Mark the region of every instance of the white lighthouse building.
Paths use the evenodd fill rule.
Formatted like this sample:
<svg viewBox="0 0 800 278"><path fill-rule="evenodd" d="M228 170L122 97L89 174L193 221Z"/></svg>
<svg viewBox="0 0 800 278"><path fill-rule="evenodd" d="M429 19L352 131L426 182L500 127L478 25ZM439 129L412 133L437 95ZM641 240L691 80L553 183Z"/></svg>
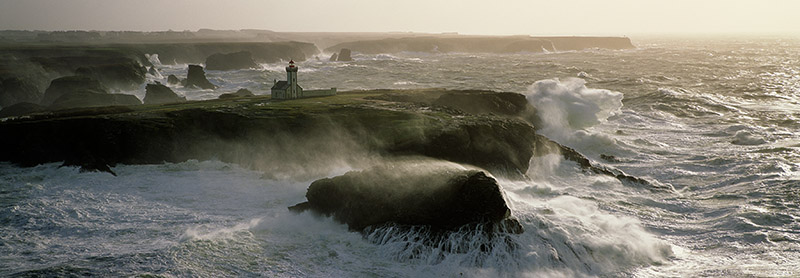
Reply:
<svg viewBox="0 0 800 278"><path fill-rule="evenodd" d="M299 86L297 79L298 68L295 64L293 60L290 60L289 65L285 68L287 73L287 81L276 81L271 89L271 97L274 99L294 99L310 97L327 96L336 95L336 88L332 88L329 90L312 90L304 91L302 87Z"/></svg>
<svg viewBox="0 0 800 278"><path fill-rule="evenodd" d="M295 99L303 97L302 88L297 83L297 77L298 67L295 65L293 60L290 60L289 65L285 68L287 73L287 81L276 81L271 90L272 98L277 99Z"/></svg>

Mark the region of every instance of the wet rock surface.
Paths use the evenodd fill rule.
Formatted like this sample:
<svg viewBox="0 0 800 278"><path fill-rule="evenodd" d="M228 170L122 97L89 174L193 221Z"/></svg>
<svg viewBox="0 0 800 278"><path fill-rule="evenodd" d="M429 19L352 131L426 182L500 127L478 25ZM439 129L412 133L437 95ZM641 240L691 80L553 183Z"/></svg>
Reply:
<svg viewBox="0 0 800 278"><path fill-rule="evenodd" d="M250 90L243 88L242 88L233 93L229 93L223 94L218 97L219 99L236 98L247 97L254 96L254 95Z"/></svg>
<svg viewBox="0 0 800 278"><path fill-rule="evenodd" d="M404 225L425 225L435 229L454 230L471 223L499 223L510 216L510 210L506 204L500 187L494 178L488 176L482 171L464 169L452 164L434 164L424 163L390 163L365 170L349 172L341 176L317 180L310 185L306 196L309 201L289 208L295 211L309 210L326 215L348 225L352 230L361 231L370 226L378 226L390 223Z"/></svg>
<svg viewBox="0 0 800 278"><path fill-rule="evenodd" d="M342 48L339 53L336 59L336 61L351 61L353 60L351 55L352 53L353 52L349 49L347 48Z"/></svg>
<svg viewBox="0 0 800 278"><path fill-rule="evenodd" d="M100 94L107 94L109 90L98 81L90 77L84 76L67 76L52 80L49 87L45 91L41 104L48 107L50 105L63 95L74 92L90 92Z"/></svg>
<svg viewBox="0 0 800 278"><path fill-rule="evenodd" d="M183 80L186 82L185 87L195 87L203 89L215 89L218 87L211 83L206 77L205 72L201 66L197 65L188 65L188 71L186 80Z"/></svg>
<svg viewBox="0 0 800 278"><path fill-rule="evenodd" d="M168 87L157 82L154 84L150 84L146 85L146 94L144 100L144 104L159 104L181 102L186 101L186 98L178 95Z"/></svg>
<svg viewBox="0 0 800 278"><path fill-rule="evenodd" d="M42 97L42 92L33 84L27 80L15 77L0 80L0 107L7 107L19 103L25 102L34 103L38 103Z"/></svg>

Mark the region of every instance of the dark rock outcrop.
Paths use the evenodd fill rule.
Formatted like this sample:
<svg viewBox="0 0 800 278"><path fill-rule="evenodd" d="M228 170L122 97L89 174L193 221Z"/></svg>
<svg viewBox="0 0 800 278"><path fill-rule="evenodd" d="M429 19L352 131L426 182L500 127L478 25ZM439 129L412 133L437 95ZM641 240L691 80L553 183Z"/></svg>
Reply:
<svg viewBox="0 0 800 278"><path fill-rule="evenodd" d="M351 56L351 50L347 48L342 48L340 51L338 56L337 57L337 61L351 61L353 60Z"/></svg>
<svg viewBox="0 0 800 278"><path fill-rule="evenodd" d="M159 74L158 70L154 67L150 66L148 70L148 74L152 75L153 76L158 76Z"/></svg>
<svg viewBox="0 0 800 278"><path fill-rule="evenodd" d="M197 65L188 65L188 71L185 87L192 87L192 86L203 89L216 89L217 87L213 84L206 78L205 73L202 66Z"/></svg>
<svg viewBox="0 0 800 278"><path fill-rule="evenodd" d="M38 103L42 97L42 94L36 86L26 80L16 77L0 80L0 107L7 107L19 103L25 102L34 103Z"/></svg>
<svg viewBox="0 0 800 278"><path fill-rule="evenodd" d="M79 167L79 172L83 173L86 172L105 172L109 173L114 176L118 176L114 171L110 169L110 165L102 162L96 162L89 159L84 159L77 161L66 161L59 167L72 166Z"/></svg>
<svg viewBox="0 0 800 278"><path fill-rule="evenodd" d="M167 83L171 85L175 85L180 83L181 81L178 77L172 74L170 74L167 79Z"/></svg>
<svg viewBox="0 0 800 278"><path fill-rule="evenodd" d="M435 101L431 104L458 109L471 114L476 114L493 113L502 115L513 116L520 115L528 110L533 108L529 103L525 96L517 93L477 92L455 92L451 93L446 93L442 95Z"/></svg>
<svg viewBox="0 0 800 278"><path fill-rule="evenodd" d="M403 225L425 225L436 229L453 230L471 223L498 223L510 216L510 210L506 204L499 186L495 180L480 171L468 170L443 163L414 163L391 163L361 171L349 172L341 176L317 180L310 185L306 195L308 202L289 208L295 211L307 209L326 215L332 216L337 220L347 224L351 230L361 231L368 227L392 223Z"/></svg>
<svg viewBox="0 0 800 278"><path fill-rule="evenodd" d="M102 85L99 81L87 76L67 76L52 80L49 87L45 91L44 95L40 103L45 106L49 106L56 100L67 93L76 92L90 92L100 94L107 94L108 92L105 86Z"/></svg>
<svg viewBox="0 0 800 278"><path fill-rule="evenodd" d="M178 95L168 87L157 82L154 84L146 84L146 94L144 100L144 104L159 104L181 102L186 101L186 98Z"/></svg>
<svg viewBox="0 0 800 278"><path fill-rule="evenodd" d="M21 102L4 108L0 112L0 118L15 116L20 116L32 113L44 111L48 108L34 103L25 102Z"/></svg>
<svg viewBox="0 0 800 278"><path fill-rule="evenodd" d="M338 61L338 53L333 53L329 59L329 61Z"/></svg>
<svg viewBox="0 0 800 278"><path fill-rule="evenodd" d="M233 98L246 97L254 96L254 94L250 91L247 89L243 88L238 90L234 93L228 93L220 95L218 98L221 99Z"/></svg>
<svg viewBox="0 0 800 278"><path fill-rule="evenodd" d="M224 70L222 71L232 70L253 68L257 67L257 65L252 58L252 53L245 51L239 51L241 52L230 53L226 54L216 53L208 57L205 62L206 68L208 70Z"/></svg>
<svg viewBox="0 0 800 278"><path fill-rule="evenodd" d="M442 107L457 110L469 114L489 114L515 117L523 119L536 126L540 121L536 113L536 109L529 103L524 95L516 93L504 92L497 92L481 90L454 90L425 89L421 90L408 90L401 94L393 93L389 93L367 98L387 101L411 103L418 105L433 106ZM412 91L416 93L408 93Z"/></svg>
<svg viewBox="0 0 800 278"><path fill-rule="evenodd" d="M93 91L73 91L62 95L51 104L49 108L52 109L82 108L92 107L113 106L121 105L125 106L130 105L139 105L143 103L135 96L124 94L116 94L100 93Z"/></svg>
<svg viewBox="0 0 800 278"><path fill-rule="evenodd" d="M126 90L130 90L138 88L140 84L144 83L146 78L147 69L138 61L128 55L136 55L110 50L94 50L74 56L54 57L37 57L30 59L49 71L55 72L61 75L83 75L97 80L106 87Z"/></svg>

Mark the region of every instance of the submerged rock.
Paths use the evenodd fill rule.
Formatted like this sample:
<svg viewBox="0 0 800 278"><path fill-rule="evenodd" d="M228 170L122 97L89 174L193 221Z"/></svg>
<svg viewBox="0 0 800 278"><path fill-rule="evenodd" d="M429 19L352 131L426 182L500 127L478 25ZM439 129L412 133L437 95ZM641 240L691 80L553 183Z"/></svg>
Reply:
<svg viewBox="0 0 800 278"><path fill-rule="evenodd" d="M59 167L74 166L79 167L79 172L83 173L86 172L105 172L110 174L114 176L118 175L109 167L113 166L103 162L92 161L91 159L84 159L79 161L66 161Z"/></svg>
<svg viewBox="0 0 800 278"><path fill-rule="evenodd" d="M495 180L481 171L464 169L454 164L408 163L393 163L361 171L353 171L337 177L317 180L309 186L306 196L308 201L289 208L295 211L309 210L334 217L334 219L347 224L351 230L362 231L368 227L390 223L404 225L423 225L442 230L454 230L471 223L499 223L510 216L510 210L506 204L499 186Z"/></svg>
<svg viewBox="0 0 800 278"><path fill-rule="evenodd" d="M247 51L242 51L238 52L225 54L220 53L216 53L208 57L205 62L207 70L232 70L253 68L257 67L257 65L252 58L252 54Z"/></svg>
<svg viewBox="0 0 800 278"><path fill-rule="evenodd" d="M186 101L186 98L178 95L168 87L157 82L154 84L146 84L146 94L144 100L144 104L158 104L180 102Z"/></svg>
<svg viewBox="0 0 800 278"><path fill-rule="evenodd" d="M196 65L188 65L188 72L185 87L190 87L192 86L203 89L216 89L217 87L209 81L206 77L204 72L203 67Z"/></svg>

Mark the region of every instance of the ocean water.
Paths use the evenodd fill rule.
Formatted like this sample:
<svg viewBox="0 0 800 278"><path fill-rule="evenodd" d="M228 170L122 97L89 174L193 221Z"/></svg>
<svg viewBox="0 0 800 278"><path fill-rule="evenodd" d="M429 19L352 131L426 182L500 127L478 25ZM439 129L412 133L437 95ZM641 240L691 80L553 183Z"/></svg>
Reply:
<svg viewBox="0 0 800 278"><path fill-rule="evenodd" d="M444 244L429 246L419 241L425 230L399 232L380 228L367 235L349 232L346 227L327 218L289 212L286 207L302 201L310 180L285 179L218 161L195 161L158 165L118 165L115 177L105 173L86 173L54 163L25 169L0 163L0 276L181 276L354 277L796 277L800 274L800 40L783 38L633 39L637 50L599 50L530 54L444 54L414 53L354 55L354 62L327 62L328 54L300 63L299 83L306 89L337 87L341 90L397 88L483 89L524 93L542 118L540 133L598 162L652 182L653 186L627 184L610 177L587 173L556 155L532 158L527 181L511 181L498 176L513 213L525 228L525 233L491 238L467 232L453 234ZM211 82L221 86L217 91L172 88L189 99L207 99L242 88L266 95L274 79L284 79L283 62L251 70L206 72ZM185 65L159 65L160 75L149 78L163 82L168 74L185 75ZM329 177L360 167L337 162ZM143 97L144 90L129 92Z"/></svg>

